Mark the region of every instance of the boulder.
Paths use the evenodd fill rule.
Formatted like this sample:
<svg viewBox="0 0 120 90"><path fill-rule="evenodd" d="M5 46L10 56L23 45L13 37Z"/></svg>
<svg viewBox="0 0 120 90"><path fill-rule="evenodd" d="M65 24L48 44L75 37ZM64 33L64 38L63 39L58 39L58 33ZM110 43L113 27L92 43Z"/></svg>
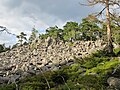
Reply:
<svg viewBox="0 0 120 90"><path fill-rule="evenodd" d="M66 64L68 62L66 60L62 60L61 62L60 60L60 65L62 66Z"/></svg>
<svg viewBox="0 0 120 90"><path fill-rule="evenodd" d="M114 87L116 90L120 90L120 79L118 78L113 77L109 77L107 80L107 84L108 83L110 87Z"/></svg>
<svg viewBox="0 0 120 90"><path fill-rule="evenodd" d="M10 83L14 83L22 76L18 75L15 75L11 76L8 82L8 85Z"/></svg>
<svg viewBox="0 0 120 90"><path fill-rule="evenodd" d="M34 70L29 70L26 72L32 75L36 75L36 71Z"/></svg>
<svg viewBox="0 0 120 90"><path fill-rule="evenodd" d="M102 45L100 41L75 41L70 47L70 43L67 42L65 43L61 41L60 40L59 44L55 44L54 39L53 39L50 37L48 37L45 41L41 40L40 42L38 39L38 42L33 42L30 47L30 45L23 45L23 46L12 49L11 50L6 52L0 53L0 74L2 81L0 81L1 82L8 81L7 78L8 77L14 76L14 74L16 75L20 75L24 76L31 75L36 74L38 68L45 72L45 71L52 70L57 70L62 66L67 65L69 66L75 62L74 59L74 57L78 58L82 58L89 54L93 53L94 51L99 49L101 46ZM117 70L114 74L119 75L115 73L117 73L118 69ZM39 69L38 72L39 74ZM24 74L25 71L25 75ZM34 49L31 49L32 48Z"/></svg>
<svg viewBox="0 0 120 90"><path fill-rule="evenodd" d="M9 83L7 82L11 79L8 77L1 77L0 75L0 81L1 85L3 83Z"/></svg>
<svg viewBox="0 0 120 90"><path fill-rule="evenodd" d="M43 66L42 68L41 66L41 70L44 72L49 70L47 66Z"/></svg>

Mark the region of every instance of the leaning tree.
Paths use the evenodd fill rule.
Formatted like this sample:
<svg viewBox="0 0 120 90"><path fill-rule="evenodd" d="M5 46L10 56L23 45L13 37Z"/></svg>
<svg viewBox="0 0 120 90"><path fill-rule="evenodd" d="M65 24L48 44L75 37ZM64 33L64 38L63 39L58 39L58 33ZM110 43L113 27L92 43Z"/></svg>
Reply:
<svg viewBox="0 0 120 90"><path fill-rule="evenodd" d="M88 4L86 5L90 6L97 5L98 4L100 4L105 7L96 15L94 16L98 16L103 14L105 10L106 23L107 33L107 40L108 40L107 44L107 48L106 49L108 53L113 53L113 48L112 39L111 26L111 16L114 16L113 12L111 12L113 8L114 9L116 7L120 8L120 0L87 0Z"/></svg>

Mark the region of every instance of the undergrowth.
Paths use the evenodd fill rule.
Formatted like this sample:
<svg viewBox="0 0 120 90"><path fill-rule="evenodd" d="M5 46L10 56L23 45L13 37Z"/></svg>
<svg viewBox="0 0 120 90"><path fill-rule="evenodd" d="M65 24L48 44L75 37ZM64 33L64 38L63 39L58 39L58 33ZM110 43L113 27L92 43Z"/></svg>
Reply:
<svg viewBox="0 0 120 90"><path fill-rule="evenodd" d="M91 55L82 59L76 59L76 63L68 67L69 66L65 66L61 69L56 71L49 71L44 73L44 77L43 74L34 76L29 76L23 79L19 80L18 85L20 90L106 90L106 89L108 85L106 82L107 79L110 73L112 73L115 68L120 64L120 59L119 61L117 57L112 57L105 55L104 51L96 51L98 52L94 53ZM7 85L4 87L0 88L0 90L15 90L15 86L11 84L12 85ZM120 49L118 50L114 50L116 55L118 55ZM46 82L46 78L47 80L49 82Z"/></svg>

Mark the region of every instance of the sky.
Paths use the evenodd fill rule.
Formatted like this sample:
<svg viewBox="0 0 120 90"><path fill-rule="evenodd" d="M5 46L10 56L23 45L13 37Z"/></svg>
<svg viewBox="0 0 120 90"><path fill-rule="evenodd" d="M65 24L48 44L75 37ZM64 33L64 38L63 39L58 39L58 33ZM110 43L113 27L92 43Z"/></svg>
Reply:
<svg viewBox="0 0 120 90"><path fill-rule="evenodd" d="M90 14L97 11L101 8L100 6L94 7L88 7L80 5L79 3L86 3L85 0L0 0L0 26L2 26L7 27L8 31L14 34L19 35L20 32L24 32L25 33L29 36L31 33L32 28L34 27L39 30L40 33L44 33L46 28L51 27L49 26L54 26L56 25L61 28L65 25L66 22L70 21L74 21L80 23L82 18L84 18L88 16ZM14 36L10 35L6 34L8 33L2 32L4 33L0 33L0 44L6 43L4 44L8 45L12 45L16 43L17 41L17 40Z"/></svg>

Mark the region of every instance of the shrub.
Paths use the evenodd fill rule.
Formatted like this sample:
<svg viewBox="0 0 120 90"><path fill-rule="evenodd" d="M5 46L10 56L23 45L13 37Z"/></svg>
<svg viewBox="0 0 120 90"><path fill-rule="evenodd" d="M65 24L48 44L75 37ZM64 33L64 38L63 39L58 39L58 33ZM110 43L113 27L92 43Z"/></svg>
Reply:
<svg viewBox="0 0 120 90"><path fill-rule="evenodd" d="M47 86L46 88L47 85L45 83L41 82L28 82L20 86L21 89L19 90L47 90Z"/></svg>
<svg viewBox="0 0 120 90"><path fill-rule="evenodd" d="M116 48L115 50L114 48L114 52L117 56L120 55L120 48Z"/></svg>
<svg viewBox="0 0 120 90"><path fill-rule="evenodd" d="M11 84L7 85L0 85L0 90L16 90L16 88L15 84Z"/></svg>
<svg viewBox="0 0 120 90"><path fill-rule="evenodd" d="M85 90L83 89L88 90L88 89L91 90L106 90L104 88L106 87L102 85L104 84L102 83L103 79L102 81L103 78L101 79L98 77L94 75L84 75L86 76L82 76L81 79L80 77L78 83L80 84L82 89L79 90Z"/></svg>
<svg viewBox="0 0 120 90"><path fill-rule="evenodd" d="M67 80L69 78L67 73L62 71L63 70L55 72L54 73L51 77L52 81L56 84L59 85L60 84L64 84Z"/></svg>
<svg viewBox="0 0 120 90"><path fill-rule="evenodd" d="M104 74L104 75L108 73L109 72L110 72L114 69L115 69L118 64L120 64L120 61L116 58L110 61L102 62L97 65L97 66L87 70L86 73L86 74L93 73L100 74Z"/></svg>

